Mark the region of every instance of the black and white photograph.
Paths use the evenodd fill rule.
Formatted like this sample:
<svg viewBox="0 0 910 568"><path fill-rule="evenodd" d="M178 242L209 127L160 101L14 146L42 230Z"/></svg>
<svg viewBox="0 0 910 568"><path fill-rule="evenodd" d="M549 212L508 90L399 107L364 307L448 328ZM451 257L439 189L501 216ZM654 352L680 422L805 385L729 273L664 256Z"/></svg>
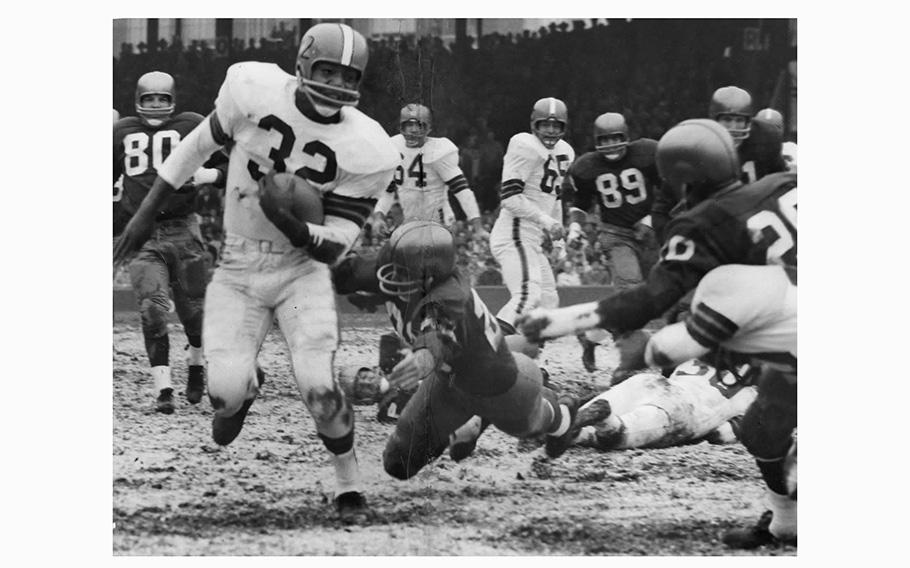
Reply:
<svg viewBox="0 0 910 568"><path fill-rule="evenodd" d="M737 8L713 1L691 3L462 6L250 4L62 7L11 19L10 36L21 47L8 61L9 128L6 280L15 336L6 376L12 403L5 419L10 557L15 564L48 562L293 561L332 563L353 555L367 562L560 562L758 561L899 563L901 491L902 373L901 259L901 144L900 20L869 5L864 19L778 2ZM797 298L797 147L801 143L808 182L806 292ZM112 216L106 211L106 136L100 125L110 111L113 132ZM797 425L803 435L803 519L798 521ZM811 378L797 394L797 343Z"/></svg>
<svg viewBox="0 0 910 568"><path fill-rule="evenodd" d="M797 554L797 19L515 18L306 19L252 18L113 19L114 70L113 115L113 553L127 555L793 555Z"/></svg>

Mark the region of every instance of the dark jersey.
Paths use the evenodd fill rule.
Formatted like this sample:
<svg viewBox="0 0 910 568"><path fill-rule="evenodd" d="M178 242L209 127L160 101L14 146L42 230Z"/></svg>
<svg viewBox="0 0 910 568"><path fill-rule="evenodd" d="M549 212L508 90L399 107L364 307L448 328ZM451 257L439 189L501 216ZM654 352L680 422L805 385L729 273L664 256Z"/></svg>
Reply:
<svg viewBox="0 0 910 568"><path fill-rule="evenodd" d="M621 159L614 161L607 160L599 151L588 152L575 161L570 168L563 189L563 199L567 207L573 207L587 212L597 202L602 223L628 228L650 213L656 187L659 181L655 158L657 143L654 139L642 138L629 143L626 153Z"/></svg>
<svg viewBox="0 0 910 568"><path fill-rule="evenodd" d="M113 127L113 181L123 174L123 192L121 202L123 212L130 216L134 215L142 201L148 193L157 174L157 170L179 142L189 134L203 119L200 114L185 111L164 121L158 126L151 126L139 117L127 117L118 121ZM193 207L196 192L193 185L187 184L171 195L158 215L157 220L185 216L195 211Z"/></svg>
<svg viewBox="0 0 910 568"><path fill-rule="evenodd" d="M457 272L436 286L423 298L412 300L381 294L376 276L376 257L348 257L334 269L333 274L337 292L343 294L361 291L382 295L392 324L399 336L413 349L427 348L431 351L441 372L447 375L459 389L476 395L494 395L507 391L517 379L517 365L506 343L496 319L464 276Z"/></svg>
<svg viewBox="0 0 910 568"><path fill-rule="evenodd" d="M788 170L786 162L782 155L782 133L769 123L755 117L751 122L750 133L749 137L740 144L737 151L741 168L741 181L746 184L752 183L771 173L784 172ZM663 240L667 221L677 213L674 209L679 201L678 196L665 185L658 189L652 209L654 226L659 238Z"/></svg>
<svg viewBox="0 0 910 568"><path fill-rule="evenodd" d="M769 175L752 184L738 186L722 191L671 219L659 262L652 270L646 283L616 294L600 302L597 310L603 327L618 333L639 328L660 315L696 286L704 275L717 266L729 264L763 265L768 264L783 265L792 281L796 283L797 261L797 175L785 172Z"/></svg>

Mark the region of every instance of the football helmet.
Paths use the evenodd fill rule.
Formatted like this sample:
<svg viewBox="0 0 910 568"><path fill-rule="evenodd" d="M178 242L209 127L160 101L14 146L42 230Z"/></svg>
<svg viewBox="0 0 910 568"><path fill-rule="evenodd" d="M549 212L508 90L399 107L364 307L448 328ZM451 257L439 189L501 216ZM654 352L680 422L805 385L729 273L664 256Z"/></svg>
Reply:
<svg viewBox="0 0 910 568"><path fill-rule="evenodd" d="M369 50L364 36L346 24L336 23L320 23L311 27L301 38L296 64L296 72L299 89L306 94L317 109L328 110L334 113L343 106L356 106L359 102L360 96L359 87L368 62ZM358 71L357 87L353 89L327 84L313 79L313 66L320 62L330 62Z"/></svg>
<svg viewBox="0 0 910 568"><path fill-rule="evenodd" d="M724 125L730 132L736 147L749 137L753 110L751 95L743 89L733 86L728 86L717 89L712 96L709 107L709 117L721 123L721 118L734 117L740 117L744 119L744 126L734 125Z"/></svg>
<svg viewBox="0 0 910 568"><path fill-rule="evenodd" d="M430 111L426 106L412 102L401 109L399 124L401 133L405 140L407 147L414 148L423 146L430 131L432 126L432 116Z"/></svg>
<svg viewBox="0 0 910 568"><path fill-rule="evenodd" d="M135 94L135 106L137 114L152 126L157 126L173 114L176 104L176 92L174 79L170 74L158 71L152 71L141 76L137 82ZM144 105L142 98L148 95L163 95L169 97L170 102L169 106L156 108Z"/></svg>
<svg viewBox="0 0 910 568"><path fill-rule="evenodd" d="M784 127L783 115L777 110L770 108L766 108L759 111L754 117L767 122L782 132Z"/></svg>
<svg viewBox="0 0 910 568"><path fill-rule="evenodd" d="M391 235L388 242L381 250L377 259L379 287L383 293L404 298L417 294L424 295L435 284L450 276L454 271L456 266L454 238L446 227L430 221L412 221L401 225Z"/></svg>
<svg viewBox="0 0 910 568"><path fill-rule="evenodd" d="M563 101L552 97L548 97L537 100L533 107L530 119L531 130L541 141L547 149L552 149L556 144L566 133L568 118L567 107Z"/></svg>
<svg viewBox="0 0 910 568"><path fill-rule="evenodd" d="M624 156L629 142L628 126L623 115L618 113L604 113L596 118L594 124L594 130L593 134L596 148L603 156L609 160L618 160ZM621 137L620 142L615 140ZM615 141L609 141L612 137ZM602 143L600 139L606 139Z"/></svg>
<svg viewBox="0 0 910 568"><path fill-rule="evenodd" d="M707 119L691 119L682 122L672 128L659 139L656 151L656 161L659 174L685 203L687 207L691 207L714 193L739 181L741 172L738 155L730 133L721 125L715 121Z"/></svg>

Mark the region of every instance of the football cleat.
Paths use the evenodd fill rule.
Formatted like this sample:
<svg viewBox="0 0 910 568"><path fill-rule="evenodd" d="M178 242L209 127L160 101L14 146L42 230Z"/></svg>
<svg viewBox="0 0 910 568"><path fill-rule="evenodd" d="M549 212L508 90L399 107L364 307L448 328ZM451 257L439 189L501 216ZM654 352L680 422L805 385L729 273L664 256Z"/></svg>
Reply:
<svg viewBox="0 0 910 568"><path fill-rule="evenodd" d="M750 527L733 529L724 534L722 540L727 546L731 548L748 550L764 546L776 546L787 545L796 546L796 537L781 539L775 536L770 532L769 528L773 515L772 511L768 510L763 513L757 523Z"/></svg>
<svg viewBox="0 0 910 568"><path fill-rule="evenodd" d="M362 494L356 491L349 491L336 496L334 500L335 506L341 521L346 524L354 524L366 522L369 511L366 501Z"/></svg>
<svg viewBox="0 0 910 568"><path fill-rule="evenodd" d="M593 372L597 370L596 363L595 349L597 345L596 343L589 340L583 335L579 335L578 338L583 348L582 355L582 363L587 372Z"/></svg>
<svg viewBox="0 0 910 568"><path fill-rule="evenodd" d="M242 429L246 416L254 401L256 396L245 401L239 410L231 416L225 417L213 416L212 431L213 440L219 445L225 446L229 444L238 436ZM265 374L260 367L257 366L256 370L258 386L261 387L265 381Z"/></svg>
<svg viewBox="0 0 910 568"><path fill-rule="evenodd" d="M171 414L175 411L175 406L172 388L161 389L156 401L156 411L165 414Z"/></svg>
<svg viewBox="0 0 910 568"><path fill-rule="evenodd" d="M456 462L460 462L470 456L476 447L478 439L485 429L491 424L489 421L478 416L474 416L450 435L449 455L452 460Z"/></svg>
<svg viewBox="0 0 910 568"><path fill-rule="evenodd" d="M187 386L185 395L188 402L192 404L196 404L200 402L204 393L205 385L205 370L203 365L188 365L188 375Z"/></svg>
<svg viewBox="0 0 910 568"><path fill-rule="evenodd" d="M546 439L545 449L546 455L552 459L559 457L572 445L583 427L599 422L611 415L611 408L608 402L604 400L604 404L597 403L589 405L584 414L579 412L580 400L573 397L565 396L560 398L559 402L569 408L571 420L568 430L560 436L548 435Z"/></svg>

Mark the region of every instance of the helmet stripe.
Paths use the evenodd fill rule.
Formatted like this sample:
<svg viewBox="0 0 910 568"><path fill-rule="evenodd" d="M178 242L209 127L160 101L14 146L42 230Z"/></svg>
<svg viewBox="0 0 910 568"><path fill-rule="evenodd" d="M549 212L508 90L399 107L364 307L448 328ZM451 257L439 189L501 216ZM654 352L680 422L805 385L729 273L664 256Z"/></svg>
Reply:
<svg viewBox="0 0 910 568"><path fill-rule="evenodd" d="M343 40L342 54L340 63L348 67L351 63L353 55L354 42L353 31L347 24L339 24L342 32Z"/></svg>
<svg viewBox="0 0 910 568"><path fill-rule="evenodd" d="M549 97L549 110L548 114L551 115L555 115L556 113L556 99L551 97L550 99Z"/></svg>

